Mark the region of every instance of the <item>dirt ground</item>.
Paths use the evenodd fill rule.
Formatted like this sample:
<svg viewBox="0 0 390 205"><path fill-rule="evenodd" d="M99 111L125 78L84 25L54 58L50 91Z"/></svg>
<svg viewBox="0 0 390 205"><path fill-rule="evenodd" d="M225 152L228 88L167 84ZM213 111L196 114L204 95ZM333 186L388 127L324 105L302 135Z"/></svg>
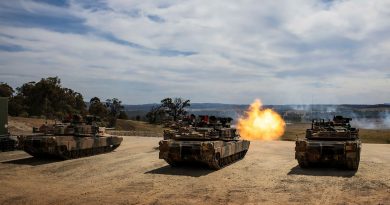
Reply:
<svg viewBox="0 0 390 205"><path fill-rule="evenodd" d="M384 144L363 144L360 167L357 172L346 171L335 168L324 167L305 170L300 169L294 159L294 142L284 141L273 141L269 142L253 141L247 154L243 160L217 171L213 171L201 166L186 166L179 168L171 168L162 160L158 159L158 152L157 148L159 138L136 137L125 137L122 145L114 152L90 157L64 161L42 160L33 158L21 151L0 153L0 204L390 204L390 145Z"/></svg>

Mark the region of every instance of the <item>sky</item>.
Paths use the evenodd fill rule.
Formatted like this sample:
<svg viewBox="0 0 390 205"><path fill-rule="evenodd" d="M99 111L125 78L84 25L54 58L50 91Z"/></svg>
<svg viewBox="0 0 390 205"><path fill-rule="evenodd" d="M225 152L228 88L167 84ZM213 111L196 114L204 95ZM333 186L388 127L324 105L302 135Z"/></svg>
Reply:
<svg viewBox="0 0 390 205"><path fill-rule="evenodd" d="M166 97L183 97L195 102L208 102L248 104L258 97L266 104L373 104L390 102L390 0L261 0L217 0L213 1L205 0L86 0L82 1L66 0L13 0L0 2L0 82L5 82L15 88L27 82L38 81L43 77L58 76L64 86L82 93L86 101L95 96L105 99L117 97L126 104L155 103Z"/></svg>

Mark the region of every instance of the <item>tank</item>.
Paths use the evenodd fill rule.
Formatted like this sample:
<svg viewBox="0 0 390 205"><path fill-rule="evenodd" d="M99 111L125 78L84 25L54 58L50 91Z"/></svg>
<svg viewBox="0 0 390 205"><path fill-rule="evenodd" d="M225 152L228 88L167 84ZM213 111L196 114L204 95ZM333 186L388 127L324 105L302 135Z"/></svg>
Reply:
<svg viewBox="0 0 390 205"><path fill-rule="evenodd" d="M306 168L316 164L327 164L340 165L345 168L351 170L358 170L360 160L361 142L358 135L359 130L350 126L351 118L345 118L341 116L334 116L333 121L321 119L322 120L312 120L311 129L307 129L305 139L296 140L295 155L295 159L297 159L298 163L301 168Z"/></svg>
<svg viewBox="0 0 390 205"><path fill-rule="evenodd" d="M170 126L170 129L164 130L164 140L159 141L159 158L165 160L170 166L177 166L184 162L198 162L206 164L212 169L217 170L237 161L244 158L249 148L250 142L246 140L241 140L235 128L230 127L231 118L219 118L212 116L200 116L196 117L193 115L180 122L174 123Z"/></svg>
<svg viewBox="0 0 390 205"><path fill-rule="evenodd" d="M112 135L110 135L105 133L105 128L96 126L96 123L89 120L83 121L81 117L76 114L71 122L65 122L52 125L53 129L47 129L47 133L37 133L29 136L25 136L20 139L20 145L25 152L35 157L52 157L64 159L70 159L94 155L109 152L115 150L121 143L124 138Z"/></svg>
<svg viewBox="0 0 390 205"><path fill-rule="evenodd" d="M4 97L0 97L0 152L9 151L15 150L17 143L17 141L9 134L8 129L8 98Z"/></svg>

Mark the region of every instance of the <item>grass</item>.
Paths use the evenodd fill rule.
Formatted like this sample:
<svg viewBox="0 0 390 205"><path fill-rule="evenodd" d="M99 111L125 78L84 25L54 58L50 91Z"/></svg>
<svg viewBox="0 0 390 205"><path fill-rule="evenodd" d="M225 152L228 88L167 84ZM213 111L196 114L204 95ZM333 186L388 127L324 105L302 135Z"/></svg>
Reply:
<svg viewBox="0 0 390 205"><path fill-rule="evenodd" d="M46 122L49 124L54 124L54 121L52 120L47 120L39 118L31 118L17 117L13 117L9 116L8 119L8 130L11 134L16 135L22 135L26 134L27 135L32 133L33 127L39 127L46 123Z"/></svg>
<svg viewBox="0 0 390 205"><path fill-rule="evenodd" d="M390 129L372 130L374 129L360 129L359 135L362 141L362 142L369 143L377 143L386 144L390 144Z"/></svg>
<svg viewBox="0 0 390 205"><path fill-rule="evenodd" d="M311 127L311 124L307 123L296 123L294 124L288 124L287 123L285 132L281 139L281 140L288 141L294 141L298 138L302 139L303 138L305 137L306 128L307 129Z"/></svg>
<svg viewBox="0 0 390 205"><path fill-rule="evenodd" d="M15 123L13 122L19 123L23 123L27 126L34 127L39 127L47 122L48 124L52 124L56 121L52 120L48 119L48 120L41 118L34 118L16 117L8 116L8 119L9 123Z"/></svg>
<svg viewBox="0 0 390 205"><path fill-rule="evenodd" d="M116 130L129 131L143 131L159 133L163 133L164 128L160 125L156 125L141 121L127 120L117 120Z"/></svg>
<svg viewBox="0 0 390 205"><path fill-rule="evenodd" d="M378 130L370 129L360 129L359 134L360 138L363 143L371 143L386 144L390 144L390 129L376 129ZM286 130L284 134L281 139L281 140L290 141L295 141L297 138L302 139L305 137L305 133L306 129L310 128L312 124L306 123L297 123L295 124L289 124L286 126Z"/></svg>
<svg viewBox="0 0 390 205"><path fill-rule="evenodd" d="M44 124L45 124L46 120L44 119L36 118L14 117L9 116L8 120L9 122L9 131L13 134L17 135L20 134L24 134L31 133L33 127L39 127ZM164 128L160 125L155 125L140 121L126 120L118 120L117 123L116 130L125 131L137 131L146 132L157 133L162 135ZM52 120L47 120L48 125L49 124L53 124L55 122Z"/></svg>
<svg viewBox="0 0 390 205"><path fill-rule="evenodd" d="M156 125L150 124L146 122L130 120L118 120L117 123L116 130L125 131L135 131L157 133L159 136L162 135L164 128L160 125ZM390 144L390 129L360 129L359 136L363 143L371 143ZM27 118L19 117L9 117L10 132L14 134L22 131L26 131L31 132L33 126L39 127L41 125L45 123L44 119ZM311 124L307 123L297 123L293 124L287 124L285 132L281 139L287 141L294 141L298 138L304 138L306 129L310 128ZM47 123L54 123L52 120Z"/></svg>

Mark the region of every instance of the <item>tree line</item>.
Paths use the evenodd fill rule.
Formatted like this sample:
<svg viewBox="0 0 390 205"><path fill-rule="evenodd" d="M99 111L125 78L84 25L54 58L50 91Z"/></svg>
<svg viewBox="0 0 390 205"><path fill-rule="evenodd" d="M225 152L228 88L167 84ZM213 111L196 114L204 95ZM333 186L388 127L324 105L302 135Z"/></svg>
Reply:
<svg viewBox="0 0 390 205"><path fill-rule="evenodd" d="M14 90L11 86L6 83L0 82L0 97L9 97L9 107L8 111L10 116L21 116L25 117L36 116L40 117L43 116L50 119L64 119L69 116L75 114L85 115L89 114L98 116L102 121L107 123L108 126L115 126L116 122L116 119L127 119L127 116L123 109L122 103L118 98L109 99L102 101L97 97L92 97L88 104L84 101L82 94L71 89L62 87L60 78L56 77L50 77L46 78L42 78L39 82L28 82L19 87Z"/></svg>
<svg viewBox="0 0 390 205"><path fill-rule="evenodd" d="M146 118L148 119L149 123L160 123L166 121L176 121L181 119L185 116L186 116L188 112L187 113L186 107L190 107L190 100L186 99L178 98L171 99L173 98L166 98L162 100L160 104L152 107L150 111L146 114Z"/></svg>

